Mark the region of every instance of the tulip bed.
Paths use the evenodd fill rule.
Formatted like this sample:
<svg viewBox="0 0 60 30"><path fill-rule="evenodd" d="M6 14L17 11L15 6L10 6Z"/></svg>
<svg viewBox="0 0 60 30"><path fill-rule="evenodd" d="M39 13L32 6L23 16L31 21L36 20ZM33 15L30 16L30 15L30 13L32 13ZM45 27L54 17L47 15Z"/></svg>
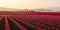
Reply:
<svg viewBox="0 0 60 30"><path fill-rule="evenodd" d="M0 15L0 30L60 30L60 16L58 14L53 15L54 13L53 14L50 13L52 15L49 15L49 13L45 15L45 14L42 13L42 14L36 12L35 13L28 14L28 13L27 14L22 14L22 13L20 14L20 12L19 13L13 14L11 15L11 13L10 14L2 14L2 15ZM36 13L36 14L35 13Z"/></svg>

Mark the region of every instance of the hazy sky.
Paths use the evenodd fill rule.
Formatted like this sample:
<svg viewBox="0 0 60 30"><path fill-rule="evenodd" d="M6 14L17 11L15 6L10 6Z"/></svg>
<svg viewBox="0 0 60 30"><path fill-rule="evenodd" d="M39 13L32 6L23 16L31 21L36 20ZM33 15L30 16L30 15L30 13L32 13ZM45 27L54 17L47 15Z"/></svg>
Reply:
<svg viewBox="0 0 60 30"><path fill-rule="evenodd" d="M0 7L12 8L23 9L28 8L29 9L42 8L55 7L60 7L60 0L0 0Z"/></svg>

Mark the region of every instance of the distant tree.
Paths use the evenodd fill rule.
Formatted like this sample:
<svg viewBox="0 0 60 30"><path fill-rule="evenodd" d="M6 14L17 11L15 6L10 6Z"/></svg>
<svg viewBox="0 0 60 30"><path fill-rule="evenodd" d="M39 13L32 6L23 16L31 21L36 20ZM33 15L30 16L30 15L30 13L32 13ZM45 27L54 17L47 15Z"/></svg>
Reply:
<svg viewBox="0 0 60 30"><path fill-rule="evenodd" d="M25 8L27 9L23 9L27 11L25 12L34 12L36 11L32 10Z"/></svg>
<svg viewBox="0 0 60 30"><path fill-rule="evenodd" d="M36 12L34 10L30 10L32 12Z"/></svg>

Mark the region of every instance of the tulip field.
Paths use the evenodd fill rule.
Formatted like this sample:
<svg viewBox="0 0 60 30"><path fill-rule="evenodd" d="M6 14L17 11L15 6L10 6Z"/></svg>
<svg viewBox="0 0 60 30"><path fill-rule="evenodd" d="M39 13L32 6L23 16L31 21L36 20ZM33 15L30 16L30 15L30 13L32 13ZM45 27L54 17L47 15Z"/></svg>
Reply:
<svg viewBox="0 0 60 30"><path fill-rule="evenodd" d="M1 13L3 12L0 12L0 30L60 30L60 14L59 16L60 13L44 13L46 12L42 13L36 13L38 12L33 13L29 12L31 13L26 12L22 13L24 12L19 13L21 12L8 12L10 13L5 12Z"/></svg>

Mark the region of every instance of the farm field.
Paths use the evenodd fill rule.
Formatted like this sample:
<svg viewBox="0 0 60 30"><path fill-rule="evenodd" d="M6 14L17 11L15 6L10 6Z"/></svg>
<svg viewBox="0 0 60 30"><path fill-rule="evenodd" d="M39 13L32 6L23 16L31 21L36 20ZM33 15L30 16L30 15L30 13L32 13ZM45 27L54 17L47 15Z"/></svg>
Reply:
<svg viewBox="0 0 60 30"><path fill-rule="evenodd" d="M35 12L33 13L33 12L30 12L28 13L28 12L23 13L23 12L13 12L13 13L12 12L7 13L7 12L2 12L2 13L0 13L0 30L60 30L60 16L59 15L60 13L49 13L48 14L44 12L44 13ZM45 14L44 13L45 13Z"/></svg>

